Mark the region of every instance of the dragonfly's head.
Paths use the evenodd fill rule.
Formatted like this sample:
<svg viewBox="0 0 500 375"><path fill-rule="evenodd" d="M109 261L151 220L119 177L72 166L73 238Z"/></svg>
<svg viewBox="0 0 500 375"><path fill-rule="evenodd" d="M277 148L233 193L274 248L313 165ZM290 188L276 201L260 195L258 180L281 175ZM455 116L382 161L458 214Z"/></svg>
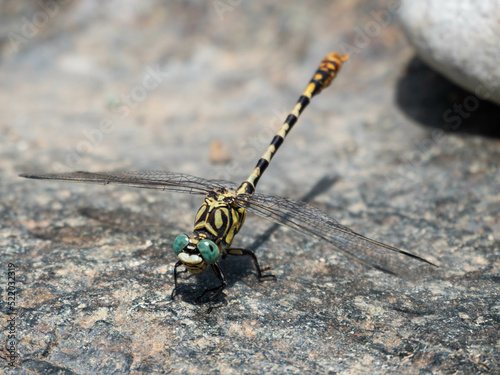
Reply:
<svg viewBox="0 0 500 375"><path fill-rule="evenodd" d="M179 259L191 273L198 274L206 270L208 266L214 264L218 259L221 253L221 249L216 243L209 239L205 238L198 238L195 236L192 238L185 234L180 234L175 240L173 244L173 248Z"/></svg>

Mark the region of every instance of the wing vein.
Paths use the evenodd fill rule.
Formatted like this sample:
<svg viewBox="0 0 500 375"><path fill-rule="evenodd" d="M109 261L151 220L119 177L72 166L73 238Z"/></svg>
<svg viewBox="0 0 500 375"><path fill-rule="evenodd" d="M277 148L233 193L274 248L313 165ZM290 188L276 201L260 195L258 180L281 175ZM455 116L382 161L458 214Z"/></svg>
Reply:
<svg viewBox="0 0 500 375"><path fill-rule="evenodd" d="M125 171L109 172L91 172L75 171L77 172L45 174L22 174L21 177L46 180L62 181L78 183L123 185L131 187L167 191L200 195L204 195L217 188L224 188L234 190L236 186L233 182L218 180L208 180L186 174L172 172L158 171L147 171L129 172Z"/></svg>
<svg viewBox="0 0 500 375"><path fill-rule="evenodd" d="M432 263L418 256L406 251L371 239L357 233L349 228L342 225L337 221L316 208L303 202L291 200L287 198L257 194L251 195L242 194L237 196L236 203L249 211L288 227L308 236L313 237L330 245L342 253L372 267L391 274L402 274L410 267L405 263L401 262L401 257L395 256L395 253L432 265Z"/></svg>

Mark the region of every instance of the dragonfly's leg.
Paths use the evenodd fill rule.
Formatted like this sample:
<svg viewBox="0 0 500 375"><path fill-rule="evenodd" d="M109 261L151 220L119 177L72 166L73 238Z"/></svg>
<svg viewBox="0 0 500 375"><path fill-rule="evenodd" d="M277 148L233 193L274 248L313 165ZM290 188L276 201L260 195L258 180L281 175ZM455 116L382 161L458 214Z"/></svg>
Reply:
<svg viewBox="0 0 500 375"><path fill-rule="evenodd" d="M249 256L251 257L255 267L257 271L257 274L259 279L270 278L276 279L275 275L271 274L264 275L263 272L270 269L270 267L265 267L261 268L259 264L258 260L254 252L250 250L241 248L228 248L230 249L226 249L226 251L229 255L244 256Z"/></svg>
<svg viewBox="0 0 500 375"><path fill-rule="evenodd" d="M179 272L177 270L180 265L182 265L182 263L183 262L179 261L175 264L174 269L174 284L175 286L171 294L171 299L174 299L175 297L178 286L178 278L177 278L179 273L183 273L187 272L187 269L183 271Z"/></svg>
<svg viewBox="0 0 500 375"><path fill-rule="evenodd" d="M220 269L220 268L217 263L215 263L210 266L215 274L221 282L222 283L218 287L207 289L196 299L200 300L206 293L212 292L216 292L209 297L209 301L213 301L217 296L219 296L227 285L227 282L224 275Z"/></svg>

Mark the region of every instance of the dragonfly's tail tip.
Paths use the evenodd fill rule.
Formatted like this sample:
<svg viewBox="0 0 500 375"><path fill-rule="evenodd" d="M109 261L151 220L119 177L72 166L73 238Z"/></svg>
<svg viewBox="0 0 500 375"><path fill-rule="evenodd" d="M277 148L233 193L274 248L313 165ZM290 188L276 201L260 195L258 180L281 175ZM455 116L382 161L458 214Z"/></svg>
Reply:
<svg viewBox="0 0 500 375"><path fill-rule="evenodd" d="M336 61L342 63L346 62L349 58L350 57L349 54L340 54L336 52L331 52L326 56L324 60L332 62Z"/></svg>

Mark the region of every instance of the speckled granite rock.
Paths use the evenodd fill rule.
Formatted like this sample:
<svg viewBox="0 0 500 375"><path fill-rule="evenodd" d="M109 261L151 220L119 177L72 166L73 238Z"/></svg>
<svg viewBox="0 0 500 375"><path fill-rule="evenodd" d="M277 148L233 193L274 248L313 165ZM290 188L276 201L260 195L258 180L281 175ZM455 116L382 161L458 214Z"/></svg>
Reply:
<svg viewBox="0 0 500 375"><path fill-rule="evenodd" d="M500 46L498 42L500 38L500 24L498 20L498 16L500 9L500 0L486 0L482 1L466 0L459 1L451 0L425 0L419 1L403 0L399 12L402 24L410 41L415 47L420 57L431 66L457 84L477 96L500 104Z"/></svg>
<svg viewBox="0 0 500 375"><path fill-rule="evenodd" d="M308 199L312 204L359 232L425 256L441 265L436 275L416 280L403 280L354 264L328 247L250 215L234 244L254 249L263 265L271 266L277 281L258 282L250 260L227 258L222 264L230 283L217 307L207 315L207 305L195 303L200 292L217 281L209 271L197 277L182 275L178 299L171 301L175 256L170 245L178 234L191 230L194 213L201 202L195 197L113 187L36 182L18 178L18 173L68 168L83 170L162 169L238 181L245 179L324 54L344 43L354 44L357 32L388 6L386 1L286 2L223 2L225 13L216 12L213 2L162 2L143 0L118 14L116 2L66 2L44 27L15 53L3 38L0 73L0 236L1 284L0 343L7 343L6 297L8 261L15 264L17 298L15 368L8 367L8 352L0 350L0 373L27 374L271 373L491 374L500 372L499 337L500 203L498 199L500 148L498 126L483 119L498 119L498 107L483 103L457 127L441 128L443 113L464 101L463 91L443 80L436 86L437 74L413 57L414 52L393 20L352 57L332 86L312 102L261 180L259 192ZM1 2L0 29L22 33L23 18L40 11L37 2ZM210 162L210 145L218 140L232 158L225 165ZM152 70L158 73L158 85L149 90L143 84Z"/></svg>

